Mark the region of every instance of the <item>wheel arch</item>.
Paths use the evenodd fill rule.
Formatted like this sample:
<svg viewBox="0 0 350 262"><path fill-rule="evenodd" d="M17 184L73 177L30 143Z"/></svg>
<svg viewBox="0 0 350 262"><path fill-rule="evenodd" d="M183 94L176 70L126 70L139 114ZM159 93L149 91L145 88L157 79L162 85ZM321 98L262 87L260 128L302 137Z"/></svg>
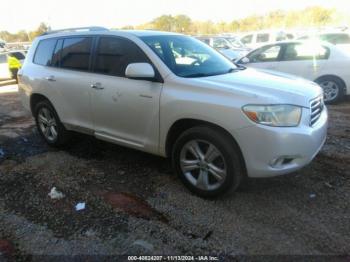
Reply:
<svg viewBox="0 0 350 262"><path fill-rule="evenodd" d="M191 118L183 118L185 119L180 119L174 122L170 128L169 129L166 137L165 148L165 153L167 157L171 156L171 151L172 153L173 146L179 136L185 131L191 128L198 126L204 126L211 127L222 132L229 138L232 143L238 150L239 156L241 161L243 165L244 170L246 171L246 165L244 157L241 149L238 143L232 134L229 132L224 128L216 124L202 120L195 119Z"/></svg>
<svg viewBox="0 0 350 262"><path fill-rule="evenodd" d="M323 78L329 77L331 78L335 78L339 80L342 84L343 86L343 90L345 94L347 89L346 83L342 78L336 75L332 74L324 74L326 75L322 75L316 78L316 79L313 81L317 83L317 81Z"/></svg>
<svg viewBox="0 0 350 262"><path fill-rule="evenodd" d="M37 93L33 93L32 95L31 93L30 100L30 107L32 115L34 116L35 112L34 113L35 109L35 106L40 102L45 100L47 101L53 106L50 100L44 95Z"/></svg>

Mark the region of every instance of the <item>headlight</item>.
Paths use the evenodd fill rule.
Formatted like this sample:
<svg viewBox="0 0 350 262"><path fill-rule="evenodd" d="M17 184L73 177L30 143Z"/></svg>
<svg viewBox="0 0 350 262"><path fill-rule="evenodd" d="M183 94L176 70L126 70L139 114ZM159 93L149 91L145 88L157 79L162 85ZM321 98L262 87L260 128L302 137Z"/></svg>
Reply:
<svg viewBox="0 0 350 262"><path fill-rule="evenodd" d="M243 107L243 111L248 117L248 118L257 123L270 126L281 127L291 127L296 126L300 123L302 109L298 106L288 105L247 105Z"/></svg>

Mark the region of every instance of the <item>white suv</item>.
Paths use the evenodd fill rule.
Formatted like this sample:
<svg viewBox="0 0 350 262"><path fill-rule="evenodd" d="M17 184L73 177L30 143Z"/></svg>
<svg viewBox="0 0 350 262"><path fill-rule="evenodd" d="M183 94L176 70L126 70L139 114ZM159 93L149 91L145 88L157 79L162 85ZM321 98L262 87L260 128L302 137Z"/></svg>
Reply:
<svg viewBox="0 0 350 262"><path fill-rule="evenodd" d="M201 196L208 197L235 190L244 177L266 177L285 174L299 169L309 163L321 148L326 138L327 122L327 110L323 103L321 88L312 82L275 73L268 74L236 65L199 40L179 34L150 31L112 31L100 28L92 28L86 31L66 32L52 32L39 37L35 40L19 73L19 90L24 106L31 111L41 134L49 145L60 146L68 142L71 130L93 135L97 138L165 157L171 157L175 171L190 190Z"/></svg>

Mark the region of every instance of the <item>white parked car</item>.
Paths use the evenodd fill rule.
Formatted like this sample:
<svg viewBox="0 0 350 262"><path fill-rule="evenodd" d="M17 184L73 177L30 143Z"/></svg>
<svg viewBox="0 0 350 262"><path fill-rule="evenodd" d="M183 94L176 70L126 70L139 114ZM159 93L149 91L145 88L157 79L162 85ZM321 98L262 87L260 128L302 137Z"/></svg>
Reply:
<svg viewBox="0 0 350 262"><path fill-rule="evenodd" d="M243 45L239 39L234 37L229 37L213 36L205 37L201 36L203 37L197 37L197 40L198 39L214 48L221 53L231 60L235 60L240 58L246 55L251 49L250 49Z"/></svg>
<svg viewBox="0 0 350 262"><path fill-rule="evenodd" d="M267 44L270 43L278 42L279 41L290 40L294 38L294 36L292 33L281 31L258 31L256 32L248 32L241 35L240 39L243 44L250 48L255 49L262 46Z"/></svg>
<svg viewBox="0 0 350 262"><path fill-rule="evenodd" d="M2 53L0 53L0 80L16 79L17 75L18 68L9 68L9 63L8 61L9 57L12 57L16 59L21 64L23 64L26 54L26 51L18 50L17 51L13 51Z"/></svg>
<svg viewBox="0 0 350 262"><path fill-rule="evenodd" d="M153 31L112 31L100 28L91 28L84 32L53 32L36 38L19 73L19 91L23 104L34 115L39 132L49 145L58 146L68 143L71 130L93 135L97 138L172 159L174 169L186 186L198 195L208 197L235 190L245 177L268 177L290 173L303 167L315 157L326 139L327 125L327 110L323 103L321 87L311 82L275 74L267 74L256 70L239 67L202 42L191 37L178 34ZM186 58L195 59L190 64ZM179 53L183 59L178 59Z"/></svg>
<svg viewBox="0 0 350 262"><path fill-rule="evenodd" d="M350 34L346 32L323 32L325 33L320 33L312 35L308 35L298 38L298 40L316 40L328 42L332 44L336 45L343 50L350 53Z"/></svg>
<svg viewBox="0 0 350 262"><path fill-rule="evenodd" d="M266 45L249 53L247 56L237 61L238 64L243 64L247 66L255 68L279 71L285 73L291 74L308 79L317 83L323 88L325 102L330 103L335 103L342 99L345 94L350 94L350 55L344 52L335 46L326 42L310 41L288 41Z"/></svg>
<svg viewBox="0 0 350 262"><path fill-rule="evenodd" d="M9 67L7 61L7 54L5 53L0 53L0 80L6 80L11 78L11 73L10 75Z"/></svg>

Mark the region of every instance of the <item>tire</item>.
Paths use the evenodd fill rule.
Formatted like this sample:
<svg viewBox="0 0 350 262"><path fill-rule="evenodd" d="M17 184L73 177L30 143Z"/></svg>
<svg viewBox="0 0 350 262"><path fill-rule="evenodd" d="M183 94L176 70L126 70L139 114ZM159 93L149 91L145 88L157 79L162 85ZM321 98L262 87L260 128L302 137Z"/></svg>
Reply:
<svg viewBox="0 0 350 262"><path fill-rule="evenodd" d="M238 147L234 142L231 137L224 132L215 128L203 126L199 126L189 129L179 136L173 147L172 156L172 162L174 170L187 188L194 193L201 197L207 198L216 197L228 193L234 192L239 186L245 174Z"/></svg>
<svg viewBox="0 0 350 262"><path fill-rule="evenodd" d="M334 104L342 100L344 96L345 92L345 88L344 84L339 78L332 76L325 76L316 80L315 82L320 85L324 92L324 99L325 103L330 104Z"/></svg>
<svg viewBox="0 0 350 262"><path fill-rule="evenodd" d="M70 133L65 128L61 122L55 110L51 104L48 100L43 100L35 105L34 114L37 127L41 136L50 146L59 147L66 145L70 137Z"/></svg>

